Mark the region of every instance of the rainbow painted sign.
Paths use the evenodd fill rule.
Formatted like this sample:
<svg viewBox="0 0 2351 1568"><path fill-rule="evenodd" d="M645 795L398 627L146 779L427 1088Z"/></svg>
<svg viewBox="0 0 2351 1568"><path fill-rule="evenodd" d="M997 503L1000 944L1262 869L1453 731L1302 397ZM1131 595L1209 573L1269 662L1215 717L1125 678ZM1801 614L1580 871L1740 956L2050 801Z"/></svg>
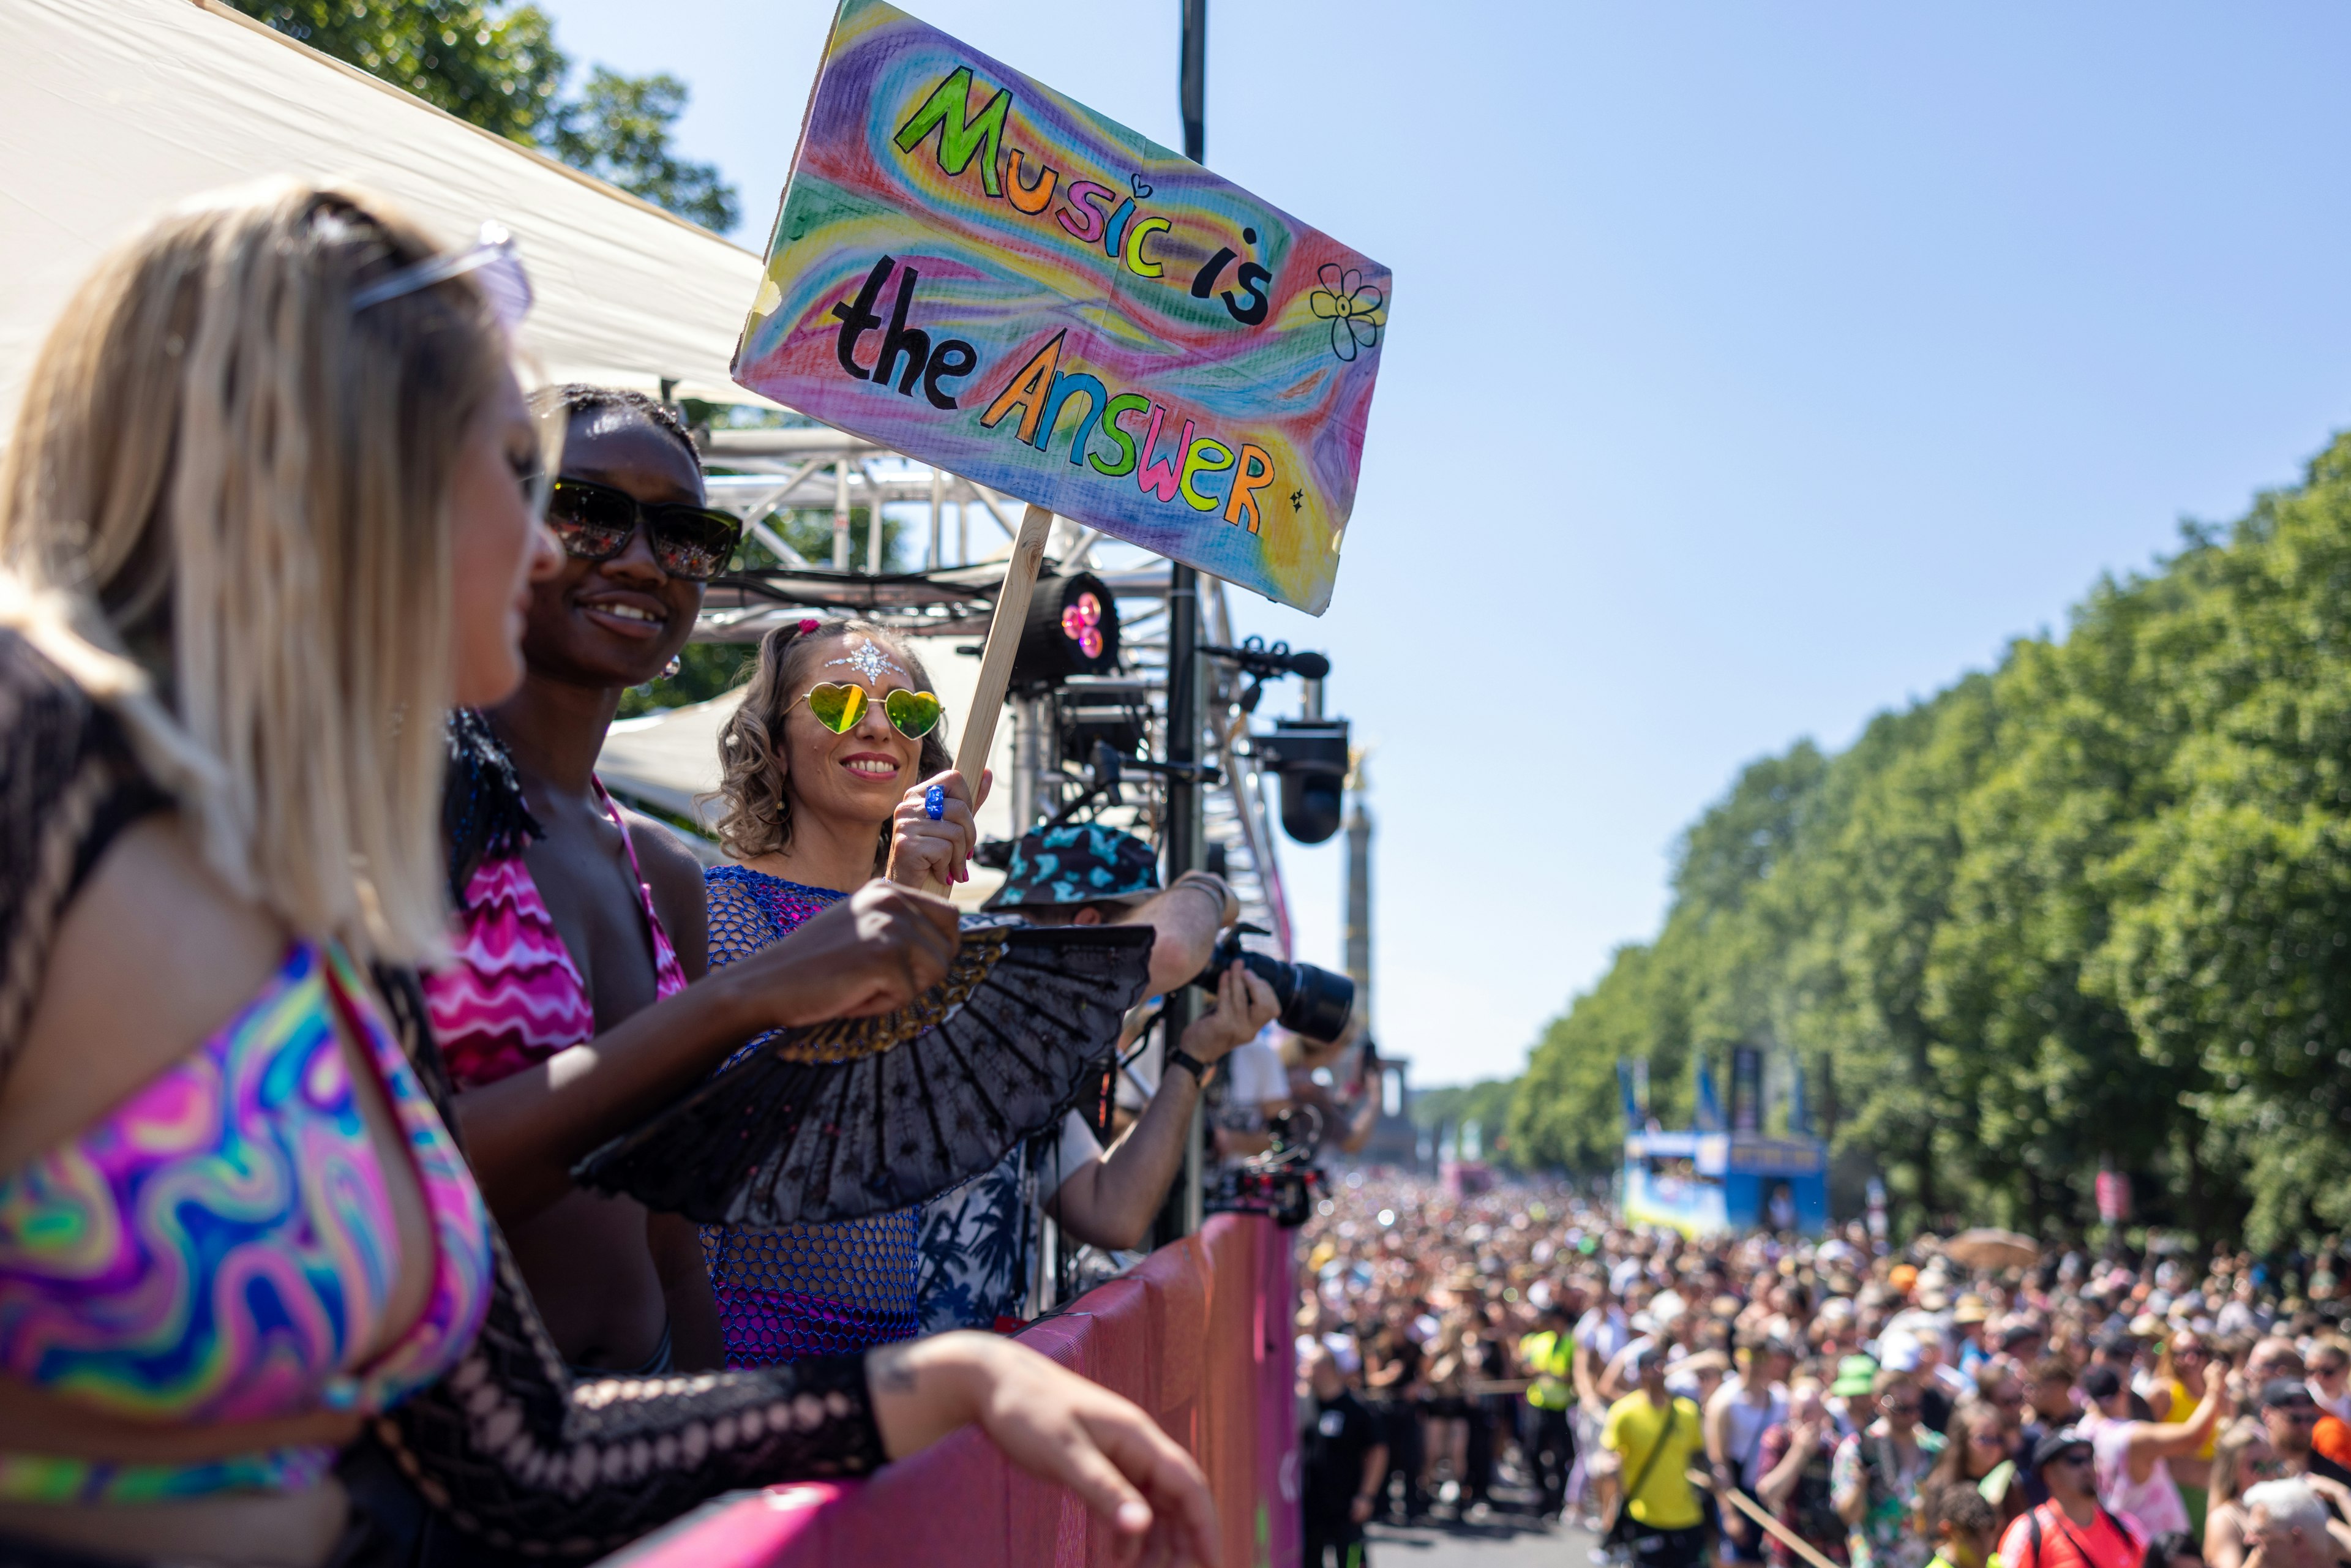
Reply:
<svg viewBox="0 0 2351 1568"><path fill-rule="evenodd" d="M768 251L765 277L735 356L737 382L820 420L1315 614L1326 608L1353 501L1387 313L1387 270L1268 204L879 0L843 0L832 28Z"/></svg>

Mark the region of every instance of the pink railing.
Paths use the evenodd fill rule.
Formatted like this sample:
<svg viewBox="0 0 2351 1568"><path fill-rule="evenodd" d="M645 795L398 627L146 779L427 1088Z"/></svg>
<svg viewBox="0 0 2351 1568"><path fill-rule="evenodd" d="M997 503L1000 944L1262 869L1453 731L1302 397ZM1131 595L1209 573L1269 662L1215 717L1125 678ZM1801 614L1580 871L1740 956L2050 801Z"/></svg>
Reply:
<svg viewBox="0 0 2351 1568"><path fill-rule="evenodd" d="M1257 1216L1216 1215L1200 1234L1158 1250L1130 1274L1100 1287L1020 1333L1021 1342L1140 1404L1201 1462L1219 1503L1226 1568L1297 1568L1299 1560L1290 1303L1294 1291L1289 1234ZM985 1437L969 1429L863 1482L786 1485L724 1497L607 1562L606 1568L843 1568L908 1563L954 1563L962 1568L1074 1568L1109 1561L1108 1532L1069 1494L1015 1471Z"/></svg>

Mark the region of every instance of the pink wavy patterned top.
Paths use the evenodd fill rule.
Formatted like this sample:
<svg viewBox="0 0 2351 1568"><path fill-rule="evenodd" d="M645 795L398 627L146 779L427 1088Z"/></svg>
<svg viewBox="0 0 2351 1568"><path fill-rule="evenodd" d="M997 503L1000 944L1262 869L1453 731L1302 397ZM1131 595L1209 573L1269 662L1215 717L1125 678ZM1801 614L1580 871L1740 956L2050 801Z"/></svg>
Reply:
<svg viewBox="0 0 2351 1568"><path fill-rule="evenodd" d="M454 1082L462 1089L495 1082L594 1037L597 1031L592 1002L521 853L487 856L467 882L454 962L425 977L430 1018ZM656 1001L684 990L687 980L657 915L624 821L599 781L596 794L621 831L651 939L656 973Z"/></svg>
<svg viewBox="0 0 2351 1568"><path fill-rule="evenodd" d="M260 994L203 1044L73 1138L0 1180L0 1372L114 1416L194 1424L245 1422L325 1408L381 1411L448 1372L474 1339L490 1299L490 1263L485 1211L468 1169L347 956L336 948L297 944ZM118 1463L25 1453L0 1454L0 1497L23 1500L137 1502L240 1490L300 1490L319 1482L335 1459L333 1449L314 1445L189 1463ZM380 1339L401 1266L392 1200L339 1040L339 1019L374 1071L405 1143L434 1234L434 1282L422 1315L369 1362L356 1349Z"/></svg>

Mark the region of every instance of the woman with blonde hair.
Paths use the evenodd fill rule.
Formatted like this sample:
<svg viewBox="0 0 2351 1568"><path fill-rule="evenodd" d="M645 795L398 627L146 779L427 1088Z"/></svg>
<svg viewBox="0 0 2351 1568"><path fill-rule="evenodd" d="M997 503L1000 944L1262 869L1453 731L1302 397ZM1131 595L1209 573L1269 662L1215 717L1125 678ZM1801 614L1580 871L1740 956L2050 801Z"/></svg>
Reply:
<svg viewBox="0 0 2351 1568"><path fill-rule="evenodd" d="M2257 1417L2241 1417L2230 1424L2215 1440L2209 1475L2209 1502L2202 1537L2204 1559L2210 1568L2240 1568L2251 1547L2241 1497L2252 1486L2284 1475L2284 1469L2271 1445L2266 1427Z"/></svg>
<svg viewBox="0 0 2351 1568"><path fill-rule="evenodd" d="M367 196L286 183L172 214L109 256L76 295L30 371L0 486L0 1559L59 1565L154 1559L302 1565L413 1559L421 1528L452 1531L483 1552L601 1552L725 1488L793 1475L855 1473L978 1418L1019 1461L1076 1486L1127 1535L1172 1532L1202 1550L1211 1511L1196 1469L1133 1407L1023 1352L965 1336L867 1358L680 1382L566 1379L451 1133L450 1098L414 975L446 942L439 831L444 711L511 691L529 580L554 564L535 513L541 454L507 355L528 287L509 245L449 253ZM894 1006L946 967L952 919L886 889L844 952L872 1005ZM823 1016L839 981L744 988L744 1030Z"/></svg>
<svg viewBox="0 0 2351 1568"><path fill-rule="evenodd" d="M2154 1370L2150 1405L2157 1421L2185 1420L2205 1396L2208 1377L2222 1374L2204 1336L2189 1327L2177 1330L2163 1345ZM2200 1534L2206 1517L2210 1469L2215 1456L2219 1432L2210 1433L2193 1453L2173 1456L2168 1466L2186 1506L2191 1531Z"/></svg>

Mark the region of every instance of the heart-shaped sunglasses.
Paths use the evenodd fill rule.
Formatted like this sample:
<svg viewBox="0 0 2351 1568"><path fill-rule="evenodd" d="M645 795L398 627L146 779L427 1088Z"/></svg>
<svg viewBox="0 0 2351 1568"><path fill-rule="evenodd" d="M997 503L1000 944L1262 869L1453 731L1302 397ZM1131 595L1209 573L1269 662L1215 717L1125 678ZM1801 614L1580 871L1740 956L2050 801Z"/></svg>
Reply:
<svg viewBox="0 0 2351 1568"><path fill-rule="evenodd" d="M849 684L820 683L811 686L803 697L819 722L834 734L846 734L862 719L872 698L864 687ZM918 739L936 727L942 716L941 703L935 694L901 688L890 692L881 701L885 715L895 729L909 738Z"/></svg>

